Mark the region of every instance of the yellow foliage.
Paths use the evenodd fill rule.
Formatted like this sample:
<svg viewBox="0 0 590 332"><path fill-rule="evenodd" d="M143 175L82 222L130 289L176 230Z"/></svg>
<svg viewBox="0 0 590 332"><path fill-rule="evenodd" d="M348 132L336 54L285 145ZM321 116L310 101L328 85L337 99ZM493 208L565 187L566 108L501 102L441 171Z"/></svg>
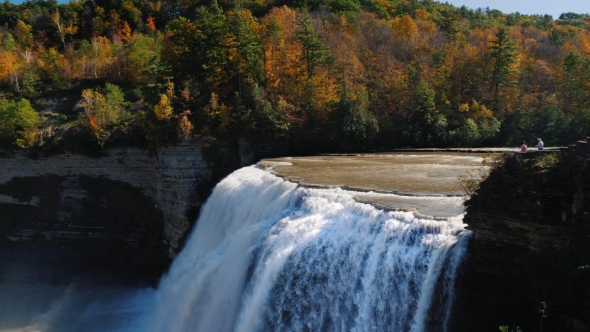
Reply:
<svg viewBox="0 0 590 332"><path fill-rule="evenodd" d="M565 43L561 48L563 52L567 54L568 53L572 51L578 51L577 47L568 42L569 43Z"/></svg>
<svg viewBox="0 0 590 332"><path fill-rule="evenodd" d="M459 106L459 112L466 113L470 111L469 105L468 103L464 103Z"/></svg>
<svg viewBox="0 0 590 332"><path fill-rule="evenodd" d="M122 26L120 31L120 35L121 41L122 41L126 43L130 42L132 38L132 31L130 26L127 21L123 21Z"/></svg>
<svg viewBox="0 0 590 332"><path fill-rule="evenodd" d="M107 107L107 103L105 98L102 94L97 91L91 89L87 89L82 91L82 101L81 105L85 112L89 127L95 132L101 131L107 124L107 119L105 119L105 111Z"/></svg>
<svg viewBox="0 0 590 332"><path fill-rule="evenodd" d="M192 131L194 127L186 115L183 115L180 119L178 123L178 138L187 142L190 140L190 136Z"/></svg>
<svg viewBox="0 0 590 332"><path fill-rule="evenodd" d="M162 94L160 97L160 101L159 102L154 108L154 112L158 120L162 121L163 120L169 120L172 116L173 112L173 108L170 104L170 100L166 94Z"/></svg>
<svg viewBox="0 0 590 332"><path fill-rule="evenodd" d="M396 17L392 22L391 27L395 34L396 38L410 38L414 36L418 32L418 28L414 20L408 15L401 17Z"/></svg>
<svg viewBox="0 0 590 332"><path fill-rule="evenodd" d="M17 43L18 47L22 50L32 47L33 41L33 31L32 26L28 25L21 20L18 20L15 28L15 32L14 36Z"/></svg>

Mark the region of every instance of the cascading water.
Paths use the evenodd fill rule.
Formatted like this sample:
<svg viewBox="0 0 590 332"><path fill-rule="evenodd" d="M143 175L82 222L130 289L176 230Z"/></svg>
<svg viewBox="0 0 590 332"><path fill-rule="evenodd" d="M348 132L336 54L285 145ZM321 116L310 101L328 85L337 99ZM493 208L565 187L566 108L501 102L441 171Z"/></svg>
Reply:
<svg viewBox="0 0 590 332"><path fill-rule="evenodd" d="M448 325L457 268L462 259L470 234L464 227L461 216L442 221L416 218L413 213L386 211L355 201L352 192L336 189L311 189L286 181L264 170L253 166L238 170L219 183L203 208L201 215L183 250L175 259L168 274L163 278L156 294L156 309L148 326L149 331L424 331L444 331Z"/></svg>

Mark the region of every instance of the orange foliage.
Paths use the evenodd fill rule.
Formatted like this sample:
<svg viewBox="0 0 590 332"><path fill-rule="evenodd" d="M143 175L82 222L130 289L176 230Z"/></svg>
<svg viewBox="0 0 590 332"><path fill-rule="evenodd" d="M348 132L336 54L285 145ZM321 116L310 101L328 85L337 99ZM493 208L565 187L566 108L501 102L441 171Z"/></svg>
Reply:
<svg viewBox="0 0 590 332"><path fill-rule="evenodd" d="M301 96L303 83L300 74L303 69L303 64L302 60L303 49L296 35L297 26L296 23L297 15L295 11L285 6L279 8L275 6L261 21L263 28L267 32L263 37L263 43L266 75L268 84L266 91L281 95L290 95Z"/></svg>
<svg viewBox="0 0 590 332"><path fill-rule="evenodd" d="M429 12L425 9L424 8L420 8L415 11L416 18L417 16L419 19L424 21L428 19L430 16Z"/></svg>
<svg viewBox="0 0 590 332"><path fill-rule="evenodd" d="M397 17L393 20L391 25L397 39L398 38L410 38L417 34L418 28L414 20L408 15L401 17L401 18Z"/></svg>
<svg viewBox="0 0 590 332"><path fill-rule="evenodd" d="M150 16L147 17L146 21L146 25L148 29L152 31L156 31L156 28L155 21L154 17L150 15Z"/></svg>
<svg viewBox="0 0 590 332"><path fill-rule="evenodd" d="M87 113L88 121L89 126L93 132L97 132L99 129L98 123L95 115L91 112Z"/></svg>
<svg viewBox="0 0 590 332"><path fill-rule="evenodd" d="M130 42L132 38L132 31L130 26L127 21L123 21L121 28L119 32L119 35L122 41L126 43Z"/></svg>

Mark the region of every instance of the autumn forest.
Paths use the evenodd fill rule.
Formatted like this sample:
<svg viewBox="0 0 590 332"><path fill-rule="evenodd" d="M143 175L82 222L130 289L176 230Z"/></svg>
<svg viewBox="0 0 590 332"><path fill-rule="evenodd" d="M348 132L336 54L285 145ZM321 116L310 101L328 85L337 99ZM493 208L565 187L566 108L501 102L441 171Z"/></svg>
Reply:
<svg viewBox="0 0 590 332"><path fill-rule="evenodd" d="M98 150L111 145L136 145L150 148L194 140L284 142L296 149L371 149L405 147L517 146L522 139L532 144L538 136L548 145L566 144L590 134L590 14L565 13L560 16L508 14L488 8L470 9L427 0L122 0L73 1L62 5L53 0L29 0L21 5L0 2L0 147L49 151L64 149Z"/></svg>

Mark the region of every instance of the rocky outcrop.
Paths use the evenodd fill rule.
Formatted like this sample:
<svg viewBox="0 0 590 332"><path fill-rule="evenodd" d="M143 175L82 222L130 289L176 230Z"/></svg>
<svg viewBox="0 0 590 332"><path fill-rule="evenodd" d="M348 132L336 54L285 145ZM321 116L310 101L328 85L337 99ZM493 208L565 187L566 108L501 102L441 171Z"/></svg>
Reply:
<svg viewBox="0 0 590 332"><path fill-rule="evenodd" d="M254 163L262 158L284 155L287 149L279 144L250 144L246 142L234 144L196 142L189 144L162 147L152 152L134 148L111 148L99 156L65 153L48 156L32 156L22 152L0 151L0 281L35 281L70 282L73 278L93 282L155 283L181 248L213 186L226 175L238 168Z"/></svg>
<svg viewBox="0 0 590 332"><path fill-rule="evenodd" d="M150 152L135 148L112 148L99 157L67 153L44 157L33 157L21 152L0 152L0 266L0 280L13 279L35 281L42 280L59 282L66 281L72 276L93 279L103 282L155 282L181 247L211 189L221 178L238 168L266 156L275 156L283 150L238 145L193 143L184 145L169 146ZM40 266L46 271L42 276L36 272ZM248 160L242 160L241 155L247 156Z"/></svg>
<svg viewBox="0 0 590 332"><path fill-rule="evenodd" d="M590 269L585 267L590 264L590 168L588 164L590 153L584 142L553 155L531 154L506 157L504 163L495 168L476 194L467 203L467 212L464 220L473 233L469 248L469 257L465 265L464 274L459 284L457 315L451 331L498 331L499 325L520 326L523 331L590 331ZM544 317L540 311L543 307L542 301L547 305Z"/></svg>

